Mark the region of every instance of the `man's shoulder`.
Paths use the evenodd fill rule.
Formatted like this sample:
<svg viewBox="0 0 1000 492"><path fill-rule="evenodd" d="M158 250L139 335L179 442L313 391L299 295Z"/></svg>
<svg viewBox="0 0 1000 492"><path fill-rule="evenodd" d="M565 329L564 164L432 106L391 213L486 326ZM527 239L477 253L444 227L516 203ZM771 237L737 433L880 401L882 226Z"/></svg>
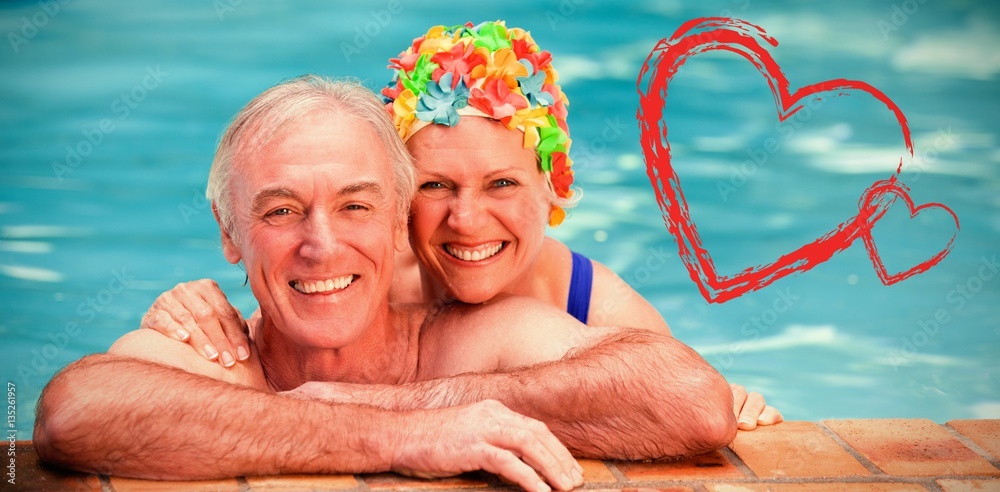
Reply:
<svg viewBox="0 0 1000 492"><path fill-rule="evenodd" d="M139 329L125 334L114 343L108 351L109 354L138 359L158 364L177 368L188 372L231 383L263 390L267 388L260 362L252 341L250 345L251 356L248 360L237 363L233 368L225 368L218 362L206 360L187 344L165 336L153 330Z"/></svg>

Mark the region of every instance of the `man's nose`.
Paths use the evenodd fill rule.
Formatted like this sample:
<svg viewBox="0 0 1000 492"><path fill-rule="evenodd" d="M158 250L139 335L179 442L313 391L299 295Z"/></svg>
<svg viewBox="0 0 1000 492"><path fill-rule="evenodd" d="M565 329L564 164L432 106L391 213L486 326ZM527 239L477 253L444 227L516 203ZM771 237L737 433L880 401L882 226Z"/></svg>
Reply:
<svg viewBox="0 0 1000 492"><path fill-rule="evenodd" d="M319 261L325 260L335 253L340 244L337 232L334 228L334 224L329 215L321 210L317 212L311 212L304 222L302 230L303 234L300 251L301 256L308 259Z"/></svg>
<svg viewBox="0 0 1000 492"><path fill-rule="evenodd" d="M456 195L450 203L449 209L448 226L459 234L467 235L471 235L483 228L488 219L488 212L484 203L478 193L470 190L463 190Z"/></svg>

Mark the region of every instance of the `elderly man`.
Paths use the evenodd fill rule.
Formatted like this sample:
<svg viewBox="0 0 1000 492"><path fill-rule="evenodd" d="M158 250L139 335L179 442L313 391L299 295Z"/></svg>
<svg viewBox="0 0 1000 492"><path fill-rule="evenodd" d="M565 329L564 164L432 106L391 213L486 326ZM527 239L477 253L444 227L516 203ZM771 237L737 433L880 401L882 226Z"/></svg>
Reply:
<svg viewBox="0 0 1000 492"><path fill-rule="evenodd" d="M612 459L649 459L708 451L726 445L736 433L730 386L699 355L673 338L624 329L589 330L562 311L525 298L512 297L480 306L400 306L387 303L395 253L406 243L406 211L414 185L410 160L376 98L361 86L309 76L278 85L257 97L235 117L220 141L209 185L226 259L243 263L261 310L261 321L251 328L250 361L232 370L206 360L182 343L143 329L126 334L105 354L88 356L55 376L40 399L34 439L39 453L46 461L93 472L158 479L188 479L279 473L355 473L391 471L420 476L444 476L480 469L498 474L530 490L569 489L582 483L581 471L571 455Z"/></svg>

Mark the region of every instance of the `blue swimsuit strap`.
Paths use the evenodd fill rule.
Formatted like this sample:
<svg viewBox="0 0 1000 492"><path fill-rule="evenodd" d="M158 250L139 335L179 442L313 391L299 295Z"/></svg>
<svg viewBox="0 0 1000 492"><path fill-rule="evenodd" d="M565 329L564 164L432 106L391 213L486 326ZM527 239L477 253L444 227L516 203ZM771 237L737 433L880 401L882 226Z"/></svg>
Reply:
<svg viewBox="0 0 1000 492"><path fill-rule="evenodd" d="M593 281L593 267L590 259L582 255L572 251L572 272L567 307L568 313L583 323L587 324Z"/></svg>

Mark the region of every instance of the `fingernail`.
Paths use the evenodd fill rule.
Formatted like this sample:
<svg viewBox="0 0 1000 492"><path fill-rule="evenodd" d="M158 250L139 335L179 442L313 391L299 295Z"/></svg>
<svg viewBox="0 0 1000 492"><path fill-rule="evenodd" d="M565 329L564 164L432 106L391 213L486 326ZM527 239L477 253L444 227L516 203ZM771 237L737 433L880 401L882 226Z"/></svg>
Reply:
<svg viewBox="0 0 1000 492"><path fill-rule="evenodd" d="M241 361L247 360L248 359L250 355L246 348L240 345L237 349L237 358Z"/></svg>
<svg viewBox="0 0 1000 492"><path fill-rule="evenodd" d="M550 492L551 488L544 481L538 480L536 488L539 490L543 492Z"/></svg>
<svg viewBox="0 0 1000 492"><path fill-rule="evenodd" d="M215 360L219 355L217 351L214 347L209 344L205 344L204 348L206 355L209 360Z"/></svg>
<svg viewBox="0 0 1000 492"><path fill-rule="evenodd" d="M573 473L574 479L574 485L581 485L583 482L583 478L582 471L580 470L574 469Z"/></svg>
<svg viewBox="0 0 1000 492"><path fill-rule="evenodd" d="M180 341L183 342L187 341L190 335L187 331L181 328L175 331L175 338Z"/></svg>
<svg viewBox="0 0 1000 492"><path fill-rule="evenodd" d="M569 476L564 472L560 477L560 482L563 490L571 490L574 486L574 484Z"/></svg>
<svg viewBox="0 0 1000 492"><path fill-rule="evenodd" d="M223 351L221 359L223 366L229 368L235 364L235 360L231 354L227 351Z"/></svg>
<svg viewBox="0 0 1000 492"><path fill-rule="evenodd" d="M746 420L740 420L738 424L739 429L745 430L749 430L753 428L753 423L750 422Z"/></svg>

